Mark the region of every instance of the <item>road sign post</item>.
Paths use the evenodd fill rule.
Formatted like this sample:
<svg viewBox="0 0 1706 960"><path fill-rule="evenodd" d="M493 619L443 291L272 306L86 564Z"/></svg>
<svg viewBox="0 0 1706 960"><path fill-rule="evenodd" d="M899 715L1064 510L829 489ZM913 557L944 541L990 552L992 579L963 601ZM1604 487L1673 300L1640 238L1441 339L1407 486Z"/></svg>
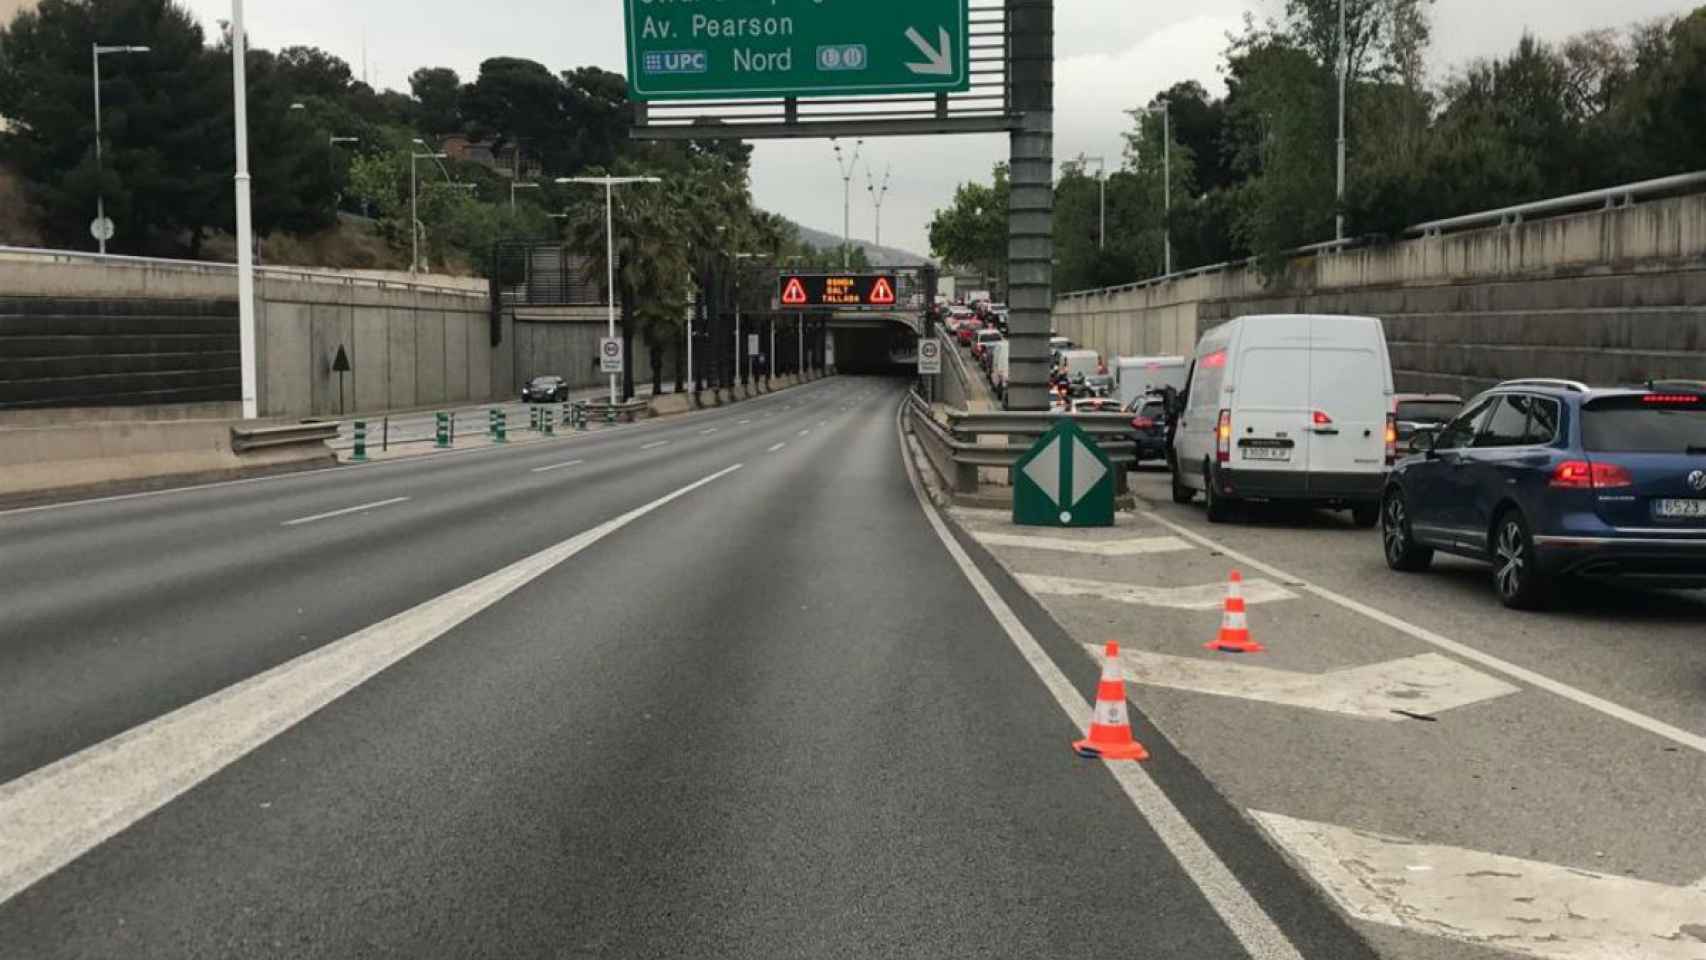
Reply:
<svg viewBox="0 0 1706 960"><path fill-rule="evenodd" d="M600 350L601 372L608 374L621 374L624 368L623 345L621 339L616 337L600 338Z"/></svg>
<svg viewBox="0 0 1706 960"><path fill-rule="evenodd" d="M1061 419L1012 468L1013 522L1019 525L1063 527L1105 527L1114 525L1114 470L1111 463L1089 435L1071 420Z"/></svg>
<svg viewBox="0 0 1706 960"><path fill-rule="evenodd" d="M647 0L625 0L625 29L630 97L637 100L719 99L740 97L858 95L961 92L970 88L970 0L722 0L718 3L658 3Z"/></svg>
<svg viewBox="0 0 1706 960"><path fill-rule="evenodd" d="M941 345L939 340L921 338L917 345L917 366L919 375L924 376L941 374Z"/></svg>

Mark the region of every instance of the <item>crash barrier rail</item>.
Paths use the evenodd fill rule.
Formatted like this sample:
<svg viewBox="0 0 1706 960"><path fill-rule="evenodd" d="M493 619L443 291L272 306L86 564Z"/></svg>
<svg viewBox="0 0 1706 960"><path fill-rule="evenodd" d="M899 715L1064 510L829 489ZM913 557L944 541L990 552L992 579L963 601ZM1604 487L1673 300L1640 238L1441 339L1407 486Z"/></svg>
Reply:
<svg viewBox="0 0 1706 960"><path fill-rule="evenodd" d="M1011 469L1030 447L1026 443L997 446L981 445L977 437L995 435L1023 440L1040 437L1062 419L1070 419L1091 436L1114 465L1116 491L1125 492L1127 470L1136 462L1136 445L1128 439L1131 418L1121 413L994 412L980 413L949 409L947 427L937 421L929 404L914 391L908 396L907 409L913 424L913 432L941 479L956 493L973 493L978 489L978 467Z"/></svg>
<svg viewBox="0 0 1706 960"><path fill-rule="evenodd" d="M1609 210L1632 206L1640 199L1652 199L1706 189L1706 171L1697 171L1610 187L1416 224L1400 231L1402 238L1437 237L1449 232L1498 226L1516 226L1536 217L1584 212L1595 208ZM1259 259L1252 257L1190 268L1126 284L1067 292L1059 295L1056 301L1125 292L1208 274L1255 266ZM1327 241L1284 251L1282 255L1288 257L1334 252L1387 242L1390 238L1382 236Z"/></svg>
<svg viewBox="0 0 1706 960"><path fill-rule="evenodd" d="M640 415L650 410L650 399L636 399L612 404L608 401L584 401L577 405L584 408L587 415L594 419L602 419L605 423L626 422L631 423L639 419Z"/></svg>
<svg viewBox="0 0 1706 960"><path fill-rule="evenodd" d="M230 427L233 452L241 453L253 450L312 444L324 445L338 436L339 424L335 422L309 423L260 426L252 427L234 426Z"/></svg>

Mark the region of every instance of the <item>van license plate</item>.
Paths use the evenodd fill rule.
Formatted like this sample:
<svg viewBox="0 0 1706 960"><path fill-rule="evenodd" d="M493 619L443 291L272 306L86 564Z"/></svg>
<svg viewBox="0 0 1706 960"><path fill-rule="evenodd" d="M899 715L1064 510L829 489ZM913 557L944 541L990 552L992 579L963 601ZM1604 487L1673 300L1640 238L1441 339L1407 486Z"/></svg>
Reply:
<svg viewBox="0 0 1706 960"><path fill-rule="evenodd" d="M1654 512L1656 516L1666 518L1701 518L1706 517L1706 500L1696 499L1660 499L1654 502Z"/></svg>
<svg viewBox="0 0 1706 960"><path fill-rule="evenodd" d="M1243 460L1290 461L1292 449L1288 447L1246 446L1241 448Z"/></svg>

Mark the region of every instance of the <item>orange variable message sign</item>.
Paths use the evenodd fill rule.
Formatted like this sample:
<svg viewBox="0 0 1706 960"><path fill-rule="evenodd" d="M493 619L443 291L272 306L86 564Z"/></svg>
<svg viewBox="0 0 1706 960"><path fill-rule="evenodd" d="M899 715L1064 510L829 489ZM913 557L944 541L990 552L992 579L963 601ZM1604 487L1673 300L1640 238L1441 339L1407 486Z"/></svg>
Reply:
<svg viewBox="0 0 1706 960"><path fill-rule="evenodd" d="M793 307L825 307L894 306L897 301L895 276L880 274L826 274L822 275L792 275L779 278L779 299L783 305Z"/></svg>

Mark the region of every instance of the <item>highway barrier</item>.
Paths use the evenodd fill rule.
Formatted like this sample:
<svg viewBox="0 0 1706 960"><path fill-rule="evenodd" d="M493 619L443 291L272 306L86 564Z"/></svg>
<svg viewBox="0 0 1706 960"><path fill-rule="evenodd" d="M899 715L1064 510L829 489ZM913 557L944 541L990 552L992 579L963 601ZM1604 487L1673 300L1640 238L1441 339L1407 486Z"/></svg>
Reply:
<svg viewBox="0 0 1706 960"><path fill-rule="evenodd" d="M368 458L366 453L367 437L367 423L363 420L355 420L353 426L354 445L353 447L352 462L366 462Z"/></svg>
<svg viewBox="0 0 1706 960"><path fill-rule="evenodd" d="M929 404L915 391L909 395L907 407L914 435L941 479L952 493L970 494L978 491L978 468L1010 469L1028 451L1029 441L1041 436L1059 419L1071 419L1095 439L1097 445L1115 466L1115 493L1127 492L1127 472L1136 461L1136 445L1129 439L1130 417L1122 413L989 412L975 413L952 409L946 411L947 427L938 422ZM1018 438L1021 442L1000 446L978 443L978 437Z"/></svg>
<svg viewBox="0 0 1706 960"><path fill-rule="evenodd" d="M450 414L441 411L436 414L436 428L435 447L442 449L449 448L453 442L450 431Z"/></svg>
<svg viewBox="0 0 1706 960"><path fill-rule="evenodd" d="M493 436L493 442L499 444L507 443L507 417L506 412L500 409L494 411Z"/></svg>

